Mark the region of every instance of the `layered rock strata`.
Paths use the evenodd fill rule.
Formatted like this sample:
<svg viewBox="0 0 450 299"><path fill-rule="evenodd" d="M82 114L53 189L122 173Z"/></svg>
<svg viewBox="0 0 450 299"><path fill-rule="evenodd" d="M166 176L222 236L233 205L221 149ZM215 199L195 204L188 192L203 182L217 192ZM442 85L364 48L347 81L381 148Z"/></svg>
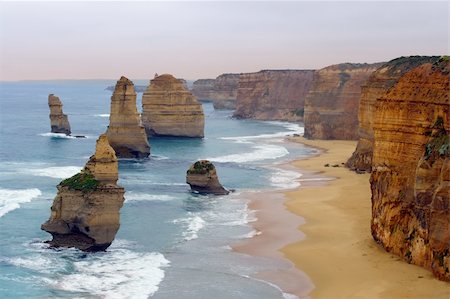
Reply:
<svg viewBox="0 0 450 299"><path fill-rule="evenodd" d="M388 251L398 255L408 262L430 269L440 279L450 281L450 117L449 86L450 66L450 58L446 56L433 64L426 63L404 74L386 94L377 99L373 116L374 145L372 173L370 179L372 194L372 213L371 230L374 239Z"/></svg>
<svg viewBox="0 0 450 299"><path fill-rule="evenodd" d="M97 141L95 154L90 159L82 171L69 179L64 180L57 186L58 192L52 204L50 219L42 225L41 229L51 234L53 238L49 243L54 247L74 247L84 251L99 251L104 250L111 244L120 226L120 210L124 201L124 189L116 184L118 177L118 162L113 148L109 145L107 137L104 133Z"/></svg>
<svg viewBox="0 0 450 299"><path fill-rule="evenodd" d="M214 80L214 87L212 92L211 97L213 101L213 105L215 109L225 109L234 110L236 107L237 94L239 78L240 78L240 74L223 74L219 76Z"/></svg>
<svg viewBox="0 0 450 299"><path fill-rule="evenodd" d="M133 82L122 76L116 85L111 100L110 122L106 134L110 144L115 150L117 157L122 158L144 158L149 156L150 152L150 147L146 133L144 128L141 124L140 116L137 110L136 103L136 94Z"/></svg>
<svg viewBox="0 0 450 299"><path fill-rule="evenodd" d="M151 81L149 86L143 95L142 102L143 108L142 121L148 135L167 136L192 137L204 137L204 115L202 106L196 99L187 89L180 80L168 74L164 74L156 77Z"/></svg>
<svg viewBox="0 0 450 299"><path fill-rule="evenodd" d="M220 183L217 174L215 166L211 162L207 160L200 160L191 165L187 172L186 178L186 182L190 185L192 191L195 191L201 193L220 195L226 195L230 192L224 188Z"/></svg>
<svg viewBox="0 0 450 299"><path fill-rule="evenodd" d="M314 72L313 70L265 70L255 73L251 73L241 74L238 88L236 109L233 115L238 118L249 118L263 120L302 121L305 98L312 84Z"/></svg>
<svg viewBox="0 0 450 299"><path fill-rule="evenodd" d="M377 99L384 95L389 89L393 87L398 80L402 76L407 72L425 63L432 63L438 60L440 56L412 56L410 57L401 57L388 62L384 64L373 73L368 79L366 84L362 86L361 99L360 98L358 117L359 121L358 136L358 142L356 150L346 164L351 169L358 171L363 171L370 172L372 165L374 135L373 128L373 116L375 112L375 106Z"/></svg>
<svg viewBox="0 0 450 299"><path fill-rule="evenodd" d="M193 86L191 91L194 96L200 101L212 101L213 99L215 80L213 79L200 79L193 82Z"/></svg>
<svg viewBox="0 0 450 299"><path fill-rule="evenodd" d="M330 66L317 71L314 76L314 83L306 98L304 110L305 137L311 139L332 139L353 140L357 139L358 123L358 110L361 93L361 86L365 85L370 75L382 64L361 64L345 63Z"/></svg>
<svg viewBox="0 0 450 299"><path fill-rule="evenodd" d="M51 93L48 97L48 103L50 110L50 114L49 116L51 124L51 133L60 133L64 134L69 135L71 134L71 130L67 115L63 113L62 107L63 107L62 103L58 97Z"/></svg>

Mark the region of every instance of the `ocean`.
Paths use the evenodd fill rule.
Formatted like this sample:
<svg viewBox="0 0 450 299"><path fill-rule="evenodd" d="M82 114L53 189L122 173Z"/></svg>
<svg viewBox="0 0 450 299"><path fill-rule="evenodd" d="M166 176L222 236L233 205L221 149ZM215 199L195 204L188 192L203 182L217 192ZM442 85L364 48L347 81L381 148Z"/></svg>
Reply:
<svg viewBox="0 0 450 299"><path fill-rule="evenodd" d="M304 133L301 124L232 119L232 111L215 111L210 103L203 103L205 115L205 139L171 138L150 138L151 158L143 160L124 159L119 162L119 184L125 188L125 202L121 212L121 226L112 245L106 252L86 253L73 249L50 249L44 242L52 237L39 228L49 217L51 204L56 194L56 184L78 172L94 152L96 139L107 128L111 93L104 88L115 84L114 80L67 80L59 81L0 82L0 298L228 298L264 299L269 298L293 298L289 294L285 294L275 285L251 277L255 272L283 267L280 261L250 256L232 251L230 245L255 235L250 222L257 220L248 207L247 194L275 189L297 188L300 173L279 169L276 165L300 157L306 157L314 153L313 149L284 141L284 136ZM185 182L186 169L198 159L209 159L215 164L221 182L226 188L236 190L228 196L212 196L193 194ZM47 98L50 93L59 96L69 117L73 135L86 135L83 139L51 134ZM138 92L138 110L142 109L140 101L142 94ZM136 80L135 84L146 85L146 81Z"/></svg>

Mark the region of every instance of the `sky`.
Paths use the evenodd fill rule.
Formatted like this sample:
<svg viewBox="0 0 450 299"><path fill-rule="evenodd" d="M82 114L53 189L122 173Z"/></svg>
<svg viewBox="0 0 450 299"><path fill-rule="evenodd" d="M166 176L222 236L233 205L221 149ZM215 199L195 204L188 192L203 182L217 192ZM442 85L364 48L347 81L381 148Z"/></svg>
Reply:
<svg viewBox="0 0 450 299"><path fill-rule="evenodd" d="M122 75L136 79L151 79L155 73L170 73L179 78L191 79L214 78L223 73L255 72L264 69L318 69L328 65L346 62L367 63L387 61L400 56L417 55L449 55L449 1L374 1L329 2L309 1L282 1L178 2L8 2L0 1L0 81L59 79L115 79Z"/></svg>

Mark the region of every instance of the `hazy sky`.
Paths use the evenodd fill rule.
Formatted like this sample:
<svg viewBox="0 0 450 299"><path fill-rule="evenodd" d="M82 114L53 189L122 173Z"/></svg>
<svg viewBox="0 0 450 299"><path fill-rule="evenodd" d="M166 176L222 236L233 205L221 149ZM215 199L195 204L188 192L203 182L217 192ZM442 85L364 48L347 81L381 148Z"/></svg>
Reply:
<svg viewBox="0 0 450 299"><path fill-rule="evenodd" d="M250 72L265 69L316 69L332 64L346 62L373 62L386 61L399 56L414 55L441 55L449 53L449 1L397 2L316 2L290 2L0 2L0 80L118 78L122 75L135 79L150 79L156 73L170 73L187 79L212 78L224 72Z"/></svg>

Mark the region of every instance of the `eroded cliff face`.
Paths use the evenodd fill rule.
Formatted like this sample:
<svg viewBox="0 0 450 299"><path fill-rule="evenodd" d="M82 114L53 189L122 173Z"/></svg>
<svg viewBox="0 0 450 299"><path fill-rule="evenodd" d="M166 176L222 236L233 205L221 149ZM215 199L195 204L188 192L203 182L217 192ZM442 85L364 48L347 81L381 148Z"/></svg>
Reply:
<svg viewBox="0 0 450 299"><path fill-rule="evenodd" d="M438 60L440 56L412 56L410 57L403 57L395 59L384 64L373 73L362 88L358 114L359 123L357 148L347 163L347 167L354 170L371 172L372 163L374 135L373 128L373 118L375 110L375 106L376 100L382 96L391 88L392 88L402 75L411 70L425 63L432 63Z"/></svg>
<svg viewBox="0 0 450 299"><path fill-rule="evenodd" d="M371 179L372 201L372 214L371 229L374 239L388 251L398 255L408 262L430 269L438 278L450 281L450 122L449 82L450 63L448 57L432 64L426 63L404 74L390 90L376 101L373 122L374 140L373 163Z"/></svg>
<svg viewBox="0 0 450 299"><path fill-rule="evenodd" d="M62 103L58 97L51 93L48 97L48 103L50 110L50 114L49 116L51 124L51 133L60 133L70 135L71 131L70 126L67 115L63 113L62 107L63 107Z"/></svg>
<svg viewBox="0 0 450 299"><path fill-rule="evenodd" d="M111 100L110 123L106 133L110 144L114 149L118 158L144 158L149 156L150 152L150 147L144 127L141 125L140 116L137 111L136 102L136 94L133 82L122 76L116 85Z"/></svg>
<svg viewBox="0 0 450 299"><path fill-rule="evenodd" d="M360 64L344 63L327 67L317 71L314 76L314 83L306 98L304 110L305 137L311 139L331 139L352 140L357 139L358 121L358 110L361 91L361 86L364 85L369 77L381 64Z"/></svg>
<svg viewBox="0 0 450 299"><path fill-rule="evenodd" d="M40 227L50 233L53 238L49 243L55 247L74 247L86 251L94 251L105 250L112 243L120 226L120 210L124 201L124 189L116 184L118 177L118 162L113 148L109 145L107 137L104 133L97 141L95 154L90 159L82 171L69 179L64 180L57 186L58 192L52 204L50 219Z"/></svg>
<svg viewBox="0 0 450 299"><path fill-rule="evenodd" d="M240 74L222 74L215 79L214 84L214 89L212 93L213 105L215 109L228 109L232 110L236 108L237 93L238 89L238 85Z"/></svg>
<svg viewBox="0 0 450 299"><path fill-rule="evenodd" d="M155 77L151 82L149 86L143 95L142 102L143 107L142 120L144 127L149 135L171 136L190 137L204 137L204 115L202 106L180 81L171 75L167 74Z"/></svg>
<svg viewBox="0 0 450 299"><path fill-rule="evenodd" d="M215 84L215 80L213 79L200 79L193 82L193 86L191 91L194 96L200 101L212 101L213 99L214 88Z"/></svg>
<svg viewBox="0 0 450 299"><path fill-rule="evenodd" d="M305 98L312 84L314 72L313 70L266 70L255 73L240 74L236 108L234 116L238 118L249 118L263 120L302 121Z"/></svg>
<svg viewBox="0 0 450 299"><path fill-rule="evenodd" d="M217 174L215 166L211 162L207 160L200 160L191 165L187 172L186 177L186 181L190 186L192 190L201 193L205 193L219 195L226 195L230 192L224 188L220 183Z"/></svg>

